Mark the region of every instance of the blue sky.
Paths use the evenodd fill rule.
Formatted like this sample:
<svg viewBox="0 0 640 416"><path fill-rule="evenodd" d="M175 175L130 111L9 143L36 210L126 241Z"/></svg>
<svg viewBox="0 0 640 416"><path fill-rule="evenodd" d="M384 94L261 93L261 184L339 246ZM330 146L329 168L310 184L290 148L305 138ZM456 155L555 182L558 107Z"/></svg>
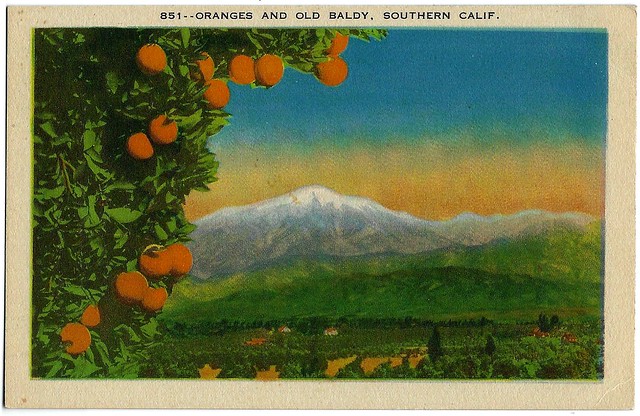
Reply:
<svg viewBox="0 0 640 416"><path fill-rule="evenodd" d="M186 213L193 219L226 206L242 205L284 194L302 185L321 184L344 194L368 197L388 207L427 219L447 219L464 212L509 214L532 208L560 212L583 212L598 216L603 215L604 159L607 113L607 34L602 31L547 31L418 29L414 30L391 30L384 41L367 43L352 39L342 56L350 67L347 81L335 88L323 86L312 76L287 68L281 82L269 90L230 84L232 98L225 109L233 116L230 124L212 138L211 147L221 164L211 192L190 197Z"/></svg>
<svg viewBox="0 0 640 416"><path fill-rule="evenodd" d="M232 99L226 109L233 115L232 123L216 136L214 148L234 143L305 144L324 139L349 145L353 142L369 142L410 141L429 136L456 137L461 131L488 140L500 138L518 141L579 139L602 144L606 129L607 72L607 34L601 30L588 32L481 30L392 30L384 41L367 43L352 39L342 56L349 65L349 77L337 88L326 87L310 75L287 68L283 80L271 90L255 89L230 83Z"/></svg>

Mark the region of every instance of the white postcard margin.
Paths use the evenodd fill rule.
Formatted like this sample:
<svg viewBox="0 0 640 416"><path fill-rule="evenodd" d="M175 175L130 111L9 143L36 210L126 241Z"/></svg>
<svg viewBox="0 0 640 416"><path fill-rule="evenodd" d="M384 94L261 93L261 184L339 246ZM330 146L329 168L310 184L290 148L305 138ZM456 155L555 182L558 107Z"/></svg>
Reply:
<svg viewBox="0 0 640 416"><path fill-rule="evenodd" d="M627 409L633 406L634 331L635 181L636 9L631 6L303 6L208 6L8 7L7 155L5 337L5 405L9 407L47 408L190 408L423 409ZM605 277L605 375L603 381L336 381L276 381L270 382L223 380L39 380L30 378L31 312L31 183L32 161L31 131L32 109L31 42L33 29L39 27L151 27L214 26L222 27L418 27L574 29L594 28L607 30L609 41L609 74L608 129L606 154ZM161 20L162 11L179 11L189 16L212 11L252 11L255 18L248 20ZM452 20L384 20L384 11L451 11ZM328 19L328 11L344 12L366 11L373 20ZM494 18L483 20L460 19L460 12L494 12ZM263 11L287 11L287 20L264 20L259 18ZM296 19L296 13L319 11L322 17L316 20Z"/></svg>

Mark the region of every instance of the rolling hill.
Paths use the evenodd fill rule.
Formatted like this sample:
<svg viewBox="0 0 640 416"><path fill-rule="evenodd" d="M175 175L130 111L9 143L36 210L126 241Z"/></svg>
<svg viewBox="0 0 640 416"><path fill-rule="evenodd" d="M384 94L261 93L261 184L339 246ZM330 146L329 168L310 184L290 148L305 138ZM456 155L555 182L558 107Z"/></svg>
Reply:
<svg viewBox="0 0 640 416"><path fill-rule="evenodd" d="M429 319L452 319L484 316L493 319L533 318L542 311L567 315L599 315L601 308L601 276L602 264L600 223L596 221L581 229L562 227L537 235L515 239L501 239L479 246L444 248L416 254L380 254L345 257L304 258L250 272L241 272L225 278L208 280L192 279L177 284L161 318L175 322L240 321L287 319L318 316L338 318L342 316L359 317L413 317Z"/></svg>

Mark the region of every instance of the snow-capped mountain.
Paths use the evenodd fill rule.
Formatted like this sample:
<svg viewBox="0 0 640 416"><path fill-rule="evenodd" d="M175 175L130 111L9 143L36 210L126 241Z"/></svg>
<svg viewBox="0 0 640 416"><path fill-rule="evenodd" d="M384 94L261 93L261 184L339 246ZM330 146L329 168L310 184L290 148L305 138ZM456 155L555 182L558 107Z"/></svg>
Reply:
<svg viewBox="0 0 640 416"><path fill-rule="evenodd" d="M340 257L380 254L415 254L448 247L473 246L486 244L499 239L510 239L544 233L556 227L582 228L595 219L584 214L574 213L555 214L543 211L526 211L512 215L499 215L484 217L473 214L464 214L447 221L427 221L403 212L390 210L367 198L342 195L323 186L312 185L300 188L284 195L246 206L224 208L195 222L198 228L192 233L190 247L194 256L193 275L199 278L220 277L234 273L253 270L288 260L303 258Z"/></svg>

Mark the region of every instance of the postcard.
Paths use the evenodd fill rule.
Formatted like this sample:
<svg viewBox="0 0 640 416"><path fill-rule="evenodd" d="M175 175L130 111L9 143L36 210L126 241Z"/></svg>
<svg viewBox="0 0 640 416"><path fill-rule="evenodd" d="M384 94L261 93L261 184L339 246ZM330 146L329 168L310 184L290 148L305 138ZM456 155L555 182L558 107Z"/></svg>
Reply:
<svg viewBox="0 0 640 416"><path fill-rule="evenodd" d="M7 219L5 402L7 407L390 409L624 409L633 407L635 62L636 10L631 6L167 6L9 7L8 29Z"/></svg>

